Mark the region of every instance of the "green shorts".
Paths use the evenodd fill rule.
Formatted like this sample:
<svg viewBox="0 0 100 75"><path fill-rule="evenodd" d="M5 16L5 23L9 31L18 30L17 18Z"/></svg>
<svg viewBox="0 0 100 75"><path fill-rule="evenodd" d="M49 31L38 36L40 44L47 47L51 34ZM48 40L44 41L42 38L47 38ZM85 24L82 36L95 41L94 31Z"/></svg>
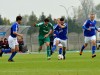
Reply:
<svg viewBox="0 0 100 75"><path fill-rule="evenodd" d="M48 37L44 38L44 36L40 36L39 34L38 38L39 42L39 46L42 46L44 43L49 42L50 42L50 37Z"/></svg>

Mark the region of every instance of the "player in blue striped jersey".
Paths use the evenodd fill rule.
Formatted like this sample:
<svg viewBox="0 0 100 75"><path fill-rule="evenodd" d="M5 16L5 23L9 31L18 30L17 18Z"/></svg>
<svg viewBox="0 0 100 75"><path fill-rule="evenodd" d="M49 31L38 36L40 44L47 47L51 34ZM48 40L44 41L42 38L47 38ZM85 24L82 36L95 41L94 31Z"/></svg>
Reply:
<svg viewBox="0 0 100 75"><path fill-rule="evenodd" d="M8 42L10 49L6 50L2 50L1 48L0 53L0 57L2 57L2 54L5 53L10 53L11 52L12 53L9 59L7 60L10 62L14 62L13 58L14 58L16 54L19 50L18 41L17 40L17 36L23 37L23 35L18 33L19 28L19 24L21 24L22 18L21 16L17 16L16 18L16 22L12 24L10 31L10 36L8 38Z"/></svg>
<svg viewBox="0 0 100 75"><path fill-rule="evenodd" d="M60 18L60 20L58 22L57 26L55 28L55 32L56 30L59 34L58 38L60 39L55 43L61 43L63 48L63 56L65 60L65 55L66 51L65 51L67 47L67 39L68 39L66 35L67 35L67 23L64 23L64 18ZM56 46L55 45L55 47L56 47Z"/></svg>
<svg viewBox="0 0 100 75"><path fill-rule="evenodd" d="M96 26L95 14L90 14L90 19L88 21L87 19L83 26L84 27L82 27L84 31L85 41L84 39L85 43L82 47L80 53L81 56L82 54L82 53L84 49L84 47L85 49L90 41L92 45L92 58L96 57L95 51L96 49L96 31L100 32L100 30L98 30L98 28Z"/></svg>

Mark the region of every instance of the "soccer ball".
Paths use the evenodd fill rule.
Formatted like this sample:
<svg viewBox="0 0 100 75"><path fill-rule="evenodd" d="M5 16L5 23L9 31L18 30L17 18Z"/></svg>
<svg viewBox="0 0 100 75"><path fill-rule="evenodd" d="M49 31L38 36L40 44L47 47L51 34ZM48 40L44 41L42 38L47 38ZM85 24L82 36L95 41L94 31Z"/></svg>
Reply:
<svg viewBox="0 0 100 75"><path fill-rule="evenodd" d="M58 60L62 60L63 59L63 55L59 54L61 55L58 55Z"/></svg>

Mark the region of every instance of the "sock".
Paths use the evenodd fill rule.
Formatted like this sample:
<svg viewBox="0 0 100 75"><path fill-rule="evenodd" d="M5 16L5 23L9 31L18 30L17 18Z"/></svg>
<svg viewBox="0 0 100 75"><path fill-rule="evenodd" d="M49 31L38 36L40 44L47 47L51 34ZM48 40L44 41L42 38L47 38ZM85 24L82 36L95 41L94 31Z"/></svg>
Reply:
<svg viewBox="0 0 100 75"><path fill-rule="evenodd" d="M11 49L2 49L2 52L5 53L10 53L11 51Z"/></svg>
<svg viewBox="0 0 100 75"><path fill-rule="evenodd" d="M62 54L62 48L59 48L59 54Z"/></svg>
<svg viewBox="0 0 100 75"><path fill-rule="evenodd" d="M9 60L12 60L14 56L15 56L17 52L13 52L10 57Z"/></svg>
<svg viewBox="0 0 100 75"><path fill-rule="evenodd" d="M50 57L51 55L50 46L47 46L47 57Z"/></svg>
<svg viewBox="0 0 100 75"><path fill-rule="evenodd" d="M83 51L85 47L84 44L81 49L81 51Z"/></svg>
<svg viewBox="0 0 100 75"><path fill-rule="evenodd" d="M96 46L92 46L92 54L95 54Z"/></svg>
<svg viewBox="0 0 100 75"><path fill-rule="evenodd" d="M53 45L52 50L53 53L56 49L56 45Z"/></svg>
<svg viewBox="0 0 100 75"><path fill-rule="evenodd" d="M63 56L65 56L66 52L66 50L63 50Z"/></svg>

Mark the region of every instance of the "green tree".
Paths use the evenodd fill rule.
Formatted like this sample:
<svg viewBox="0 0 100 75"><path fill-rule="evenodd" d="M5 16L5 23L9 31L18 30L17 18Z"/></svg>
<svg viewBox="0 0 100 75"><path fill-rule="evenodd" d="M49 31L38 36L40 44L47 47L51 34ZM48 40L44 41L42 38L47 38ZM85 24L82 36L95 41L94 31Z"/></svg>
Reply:
<svg viewBox="0 0 100 75"><path fill-rule="evenodd" d="M3 25L3 20L0 14L0 25Z"/></svg>
<svg viewBox="0 0 100 75"><path fill-rule="evenodd" d="M52 20L52 15L50 13L48 17L50 23L52 23L54 25L55 24L53 18Z"/></svg>
<svg viewBox="0 0 100 75"><path fill-rule="evenodd" d="M100 5L99 3L96 7L97 17L98 18L100 18Z"/></svg>
<svg viewBox="0 0 100 75"><path fill-rule="evenodd" d="M68 18L68 20L69 21L65 20L66 24L68 22L68 33L74 32L79 34L82 33L82 27L78 25L78 24L75 19Z"/></svg>
<svg viewBox="0 0 100 75"><path fill-rule="evenodd" d="M3 25L10 25L11 24L9 19L5 18L3 20Z"/></svg>
<svg viewBox="0 0 100 75"><path fill-rule="evenodd" d="M32 26L35 22L36 24L38 20L37 19L36 15L35 15L33 11L32 13L29 17L28 25L30 25L31 26L28 31L29 36L30 35L35 33L33 32L37 32L38 30L38 28Z"/></svg>
<svg viewBox="0 0 100 75"><path fill-rule="evenodd" d="M33 11L32 12L32 13L29 17L28 25L32 25L33 23L37 23L37 18Z"/></svg>
<svg viewBox="0 0 100 75"><path fill-rule="evenodd" d="M28 15L24 15L23 17L22 15L22 25L27 25L28 24L29 16Z"/></svg>
<svg viewBox="0 0 100 75"><path fill-rule="evenodd" d="M43 22L46 17L44 14L44 12L42 12L42 14L39 18L39 22Z"/></svg>

